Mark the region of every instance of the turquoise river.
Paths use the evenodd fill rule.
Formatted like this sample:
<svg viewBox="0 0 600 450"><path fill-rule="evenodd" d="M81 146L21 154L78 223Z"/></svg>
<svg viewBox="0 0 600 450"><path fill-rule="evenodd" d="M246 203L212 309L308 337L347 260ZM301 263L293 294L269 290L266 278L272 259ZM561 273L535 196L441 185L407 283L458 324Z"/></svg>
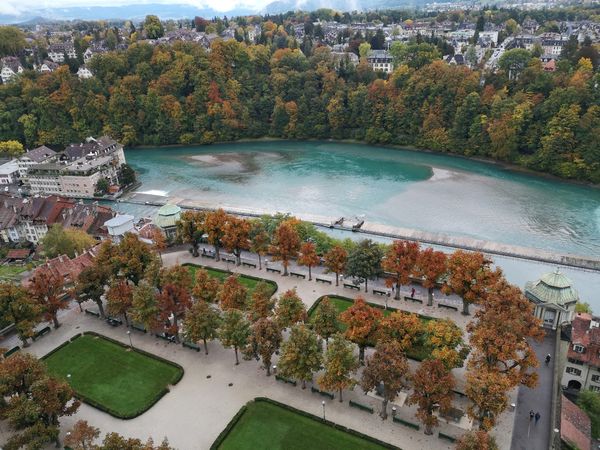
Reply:
<svg viewBox="0 0 600 450"><path fill-rule="evenodd" d="M516 172L496 165L443 155L354 144L321 142L257 141L253 142L194 147L174 147L131 149L126 151L126 159L138 173L142 185L139 191L166 196L176 201L193 202L207 206L333 217L362 215L369 222L487 240L569 254L600 257L600 190ZM528 279L534 279L553 267L543 264L498 257L494 259L514 282L521 285ZM565 268L586 301L597 303L596 312L600 312L600 274ZM119 209L142 215L141 209L121 204Z"/></svg>

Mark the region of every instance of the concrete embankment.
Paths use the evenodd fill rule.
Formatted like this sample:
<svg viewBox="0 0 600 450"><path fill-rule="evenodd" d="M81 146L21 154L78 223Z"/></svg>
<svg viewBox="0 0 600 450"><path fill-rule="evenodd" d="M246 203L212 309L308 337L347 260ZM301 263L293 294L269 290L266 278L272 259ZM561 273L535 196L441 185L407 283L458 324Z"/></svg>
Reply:
<svg viewBox="0 0 600 450"><path fill-rule="evenodd" d="M600 259L590 257L558 253L532 248L493 242L460 236L450 236L444 234L366 222L356 232L363 234L386 237L394 239L402 239L457 249L462 249L481 252L492 255L504 256L596 271L600 271ZM129 198L120 200L121 203L161 206L167 203L176 204L184 209L207 210L215 210L215 206L199 201L193 201L186 199L152 196L136 193ZM225 206L221 206L227 213L249 217L256 217L266 214L273 214L273 211L250 209ZM320 226L328 227L338 218L305 214L293 214L300 219ZM353 231L351 227L335 227L347 231Z"/></svg>

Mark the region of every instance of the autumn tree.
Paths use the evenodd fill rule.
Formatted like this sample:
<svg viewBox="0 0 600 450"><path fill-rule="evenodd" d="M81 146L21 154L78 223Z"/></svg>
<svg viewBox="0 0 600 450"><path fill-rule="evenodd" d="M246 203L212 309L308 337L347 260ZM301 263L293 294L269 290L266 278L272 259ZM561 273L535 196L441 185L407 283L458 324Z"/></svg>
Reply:
<svg viewBox="0 0 600 450"><path fill-rule="evenodd" d="M105 292L105 287L108 283L110 279L110 274L107 267L101 264L100 265L97 260L94 265L83 269L78 276L77 280L73 289L73 293L79 302L90 300L97 304L101 319L105 317L105 315L102 298Z"/></svg>
<svg viewBox="0 0 600 450"><path fill-rule="evenodd" d="M338 311L334 305L331 302L327 296L324 296L320 301L311 319L311 325L314 331L323 339L328 343L329 338L339 331L338 324Z"/></svg>
<svg viewBox="0 0 600 450"><path fill-rule="evenodd" d="M220 284L216 278L209 275L208 271L202 268L197 268L195 274L195 280L192 292L195 299L209 303L213 303L217 300Z"/></svg>
<svg viewBox="0 0 600 450"><path fill-rule="evenodd" d="M22 341L24 347L28 346L28 339L32 337L34 333L34 326L38 323L42 310L38 303L32 298L24 287L16 285L10 282L0 282L0 319L4 322L9 324L14 323L20 340Z"/></svg>
<svg viewBox="0 0 600 450"><path fill-rule="evenodd" d="M302 300L297 294L295 289L289 290L280 295L275 312L277 322L282 329L287 328L299 322L303 322L306 320L307 314L306 308Z"/></svg>
<svg viewBox="0 0 600 450"><path fill-rule="evenodd" d="M236 265L241 265L241 254L242 250L250 250L250 239L251 223L246 219L241 219L231 216L226 223L224 229L224 233L222 238L222 242L225 249L234 255L236 259Z"/></svg>
<svg viewBox="0 0 600 450"><path fill-rule="evenodd" d="M427 322L426 331L428 341L428 345L431 349L431 358L442 361L448 369L462 367L469 350L465 345L463 338L463 330L452 321L448 319L436 319Z"/></svg>
<svg viewBox="0 0 600 450"><path fill-rule="evenodd" d="M157 227L152 230L151 238L154 244L154 248L157 252L162 264L162 251L167 248L167 242L164 233Z"/></svg>
<svg viewBox="0 0 600 450"><path fill-rule="evenodd" d="M235 275L230 275L224 282L220 288L217 295L222 310L235 309L244 310L246 307L248 293L246 288L239 282L239 278Z"/></svg>
<svg viewBox="0 0 600 450"><path fill-rule="evenodd" d="M343 390L351 388L356 384L353 374L358 370L360 364L354 354L354 349L353 345L338 333L327 347L324 365L324 374L317 380L322 389L339 391L339 402L343 401L342 394Z"/></svg>
<svg viewBox="0 0 600 450"><path fill-rule="evenodd" d="M306 389L306 382L312 380L313 373L318 371L321 367L323 357L322 352L322 344L315 333L303 324L296 324L291 329L289 339L282 344L278 366L279 373L284 376L302 381L302 388Z"/></svg>
<svg viewBox="0 0 600 450"><path fill-rule="evenodd" d="M379 245L369 239L365 239L358 243L348 256L346 271L348 275L357 277L365 282L365 292L368 292L368 279L378 276L381 272L381 263L383 255L382 251Z"/></svg>
<svg viewBox="0 0 600 450"><path fill-rule="evenodd" d="M59 446L60 419L65 416L69 416L75 413L80 405L79 401L73 399L74 392L66 382L52 377L47 372L44 364L28 353L18 353L0 361L0 396L3 400L0 410L0 419L5 420L13 432L4 445L4 449L35 448L41 448L47 443L54 443Z"/></svg>
<svg viewBox="0 0 600 450"><path fill-rule="evenodd" d="M204 227L207 234L209 243L214 246L215 252L215 260L220 262L220 249L223 244L223 236L224 238L227 222L233 218L221 209L207 213L204 222Z"/></svg>
<svg viewBox="0 0 600 450"><path fill-rule="evenodd" d="M245 352L249 356L258 356L262 359L264 367L267 372L267 376L271 376L271 363L272 355L278 350L282 340L281 330L277 323L270 318L259 318L252 326L251 332Z"/></svg>
<svg viewBox="0 0 600 450"><path fill-rule="evenodd" d="M415 276L421 278L423 286L428 290L428 306L433 306L433 292L434 288L442 276L446 273L447 257L445 253L440 251L436 251L431 248L427 248L420 252L416 261Z"/></svg>
<svg viewBox="0 0 600 450"><path fill-rule="evenodd" d="M299 265L307 266L309 270L309 281L312 280L312 273L311 271L312 267L318 265L320 262L320 258L317 254L315 244L309 241L302 243L300 250L300 255L297 261Z"/></svg>
<svg viewBox="0 0 600 450"><path fill-rule="evenodd" d="M388 402L393 401L397 396L401 390L407 386L407 380L410 375L407 361L400 344L396 341L379 341L375 349L375 353L371 357L367 358L366 365L360 381L360 385L364 392L368 392L374 389L383 388L382 396L383 398L381 416L384 420L387 419L387 408Z"/></svg>
<svg viewBox="0 0 600 450"><path fill-rule="evenodd" d="M346 325L345 337L359 346L359 362L364 363L364 351L366 346L374 344L380 321L383 315L379 309L369 306L362 297L357 297L352 306L340 314L339 318L342 323Z"/></svg>
<svg viewBox="0 0 600 450"><path fill-rule="evenodd" d="M191 306L191 297L187 289L177 284L170 283L163 286L157 297L157 301L159 310L159 316L165 324L170 323L166 330L175 337L176 341L179 341L179 320L183 318L186 312Z"/></svg>
<svg viewBox="0 0 600 450"><path fill-rule="evenodd" d="M176 223L177 231L177 236L185 243L190 243L192 254L195 258L199 255L198 248L204 233L204 225L205 213L196 211L185 211L181 213L180 220Z"/></svg>
<svg viewBox="0 0 600 450"><path fill-rule="evenodd" d="M126 325L129 326L128 314L132 307L133 301L133 286L126 280L114 280L111 284L106 294L108 313L116 316L123 315Z"/></svg>
<svg viewBox="0 0 600 450"><path fill-rule="evenodd" d="M468 370L466 378L466 386L465 393L471 402L468 408L468 414L479 422L479 430L489 431L494 426L499 415L505 410L508 405L508 398L507 393L512 387L509 379L494 370Z"/></svg>
<svg viewBox="0 0 600 450"><path fill-rule="evenodd" d="M233 347L235 353L236 363L237 366L239 364L238 349L243 348L247 345L251 332L249 321L245 318L243 313L239 310L235 309L228 309L223 313L221 323L219 330L219 337L224 347L228 348Z"/></svg>
<svg viewBox="0 0 600 450"><path fill-rule="evenodd" d="M157 299L156 291L154 287L144 280L143 280L133 289L132 306L132 321L142 324L147 331L157 330L159 326L159 316L160 310Z"/></svg>
<svg viewBox="0 0 600 450"><path fill-rule="evenodd" d="M273 310L275 306L275 301L272 297L272 289L270 285L263 281L260 281L256 286L252 293L248 307L248 312L249 320L253 323L260 319L269 317L273 314Z"/></svg>
<svg viewBox="0 0 600 450"><path fill-rule="evenodd" d="M64 283L62 279L54 275L52 272L38 269L31 280L29 287L29 291L33 299L37 304L42 312L46 321L52 321L56 330L60 325L57 316L59 310L68 308L69 302L63 299L64 293Z"/></svg>
<svg viewBox="0 0 600 450"><path fill-rule="evenodd" d="M91 236L82 230L74 228L64 228L59 224L53 224L41 241L44 251L45 256L52 258L62 255L66 255L72 258L97 244L97 241Z"/></svg>
<svg viewBox="0 0 600 450"><path fill-rule="evenodd" d="M188 267L178 264L168 267L162 268L159 273L159 287L161 288L166 285L171 284L175 285L183 289L190 294L194 285L194 280L191 272Z"/></svg>
<svg viewBox="0 0 600 450"><path fill-rule="evenodd" d="M164 28L159 18L155 15L147 15L143 24L143 28L145 32L148 39L158 39L164 35Z"/></svg>
<svg viewBox="0 0 600 450"><path fill-rule="evenodd" d="M450 371L441 361L433 359L427 359L422 362L412 377L413 388L411 395L406 399L409 405L418 404L417 417L425 427L425 434L429 435L433 434L432 428L438 425L439 422L437 416L433 415L434 409L439 408L440 414L444 414L449 411L452 405L453 391L455 383L454 379Z"/></svg>
<svg viewBox="0 0 600 450"><path fill-rule="evenodd" d="M208 355L207 341L212 340L218 337L218 331L220 324L220 313L214 306L204 301L200 300L195 302L187 312L184 318L183 325L185 339L190 342L198 342L202 339L206 355Z"/></svg>
<svg viewBox="0 0 600 450"><path fill-rule="evenodd" d="M396 340L401 346L404 352L414 346L423 332L423 325L419 317L415 314L398 310L385 317L380 320L377 334L378 340Z"/></svg>
<svg viewBox="0 0 600 450"><path fill-rule="evenodd" d="M258 270L262 270L262 257L268 253L269 249L270 241L269 236L261 222L257 221L252 222L252 226L250 230L250 251L256 253L258 256Z"/></svg>
<svg viewBox="0 0 600 450"><path fill-rule="evenodd" d="M346 269L348 254L344 248L338 245L334 245L324 256L324 263L328 270L336 274L336 286L339 286L339 275L344 273Z"/></svg>
<svg viewBox="0 0 600 450"><path fill-rule="evenodd" d="M79 420L74 425L70 432L68 432L63 443L73 450L95 450L99 447L94 443L100 435L100 430L93 426L89 425L87 421L83 420Z"/></svg>
<svg viewBox="0 0 600 450"><path fill-rule="evenodd" d="M281 261L284 269L284 276L288 276L288 268L290 260L298 255L298 251L300 247L300 239L297 230L290 221L283 221L276 229L274 234L270 251L273 255L273 261Z"/></svg>
<svg viewBox="0 0 600 450"><path fill-rule="evenodd" d="M393 277L386 278L386 285L390 288L395 285L396 289L395 299L400 301L400 287L409 283L410 277L414 272L419 254L419 242L395 240L388 249L382 262L382 267L384 271L391 273Z"/></svg>
<svg viewBox="0 0 600 450"><path fill-rule="evenodd" d="M99 446L97 450L176 450L168 444L168 438L164 438L162 442L158 445L155 445L153 439L149 438L147 441L143 442L138 438L126 438L115 432L112 432L105 435L101 445Z"/></svg>
<svg viewBox="0 0 600 450"><path fill-rule="evenodd" d="M479 303L483 301L487 292L489 287L495 283L501 276L499 269L492 271L490 267L492 262L479 252L468 252L461 250L456 250L448 259L448 277L441 291L447 294L453 293L462 297L463 305L463 315L469 315L469 305L473 303Z"/></svg>
<svg viewBox="0 0 600 450"><path fill-rule="evenodd" d="M114 244L109 241L101 246L95 261L95 266L100 267L104 270L108 269L112 275L116 277L129 279L133 284L137 285L141 280L145 278L149 269L158 265L158 259L156 253L152 251L150 246L139 239L138 235L131 233L126 233L118 244Z"/></svg>
<svg viewBox="0 0 600 450"><path fill-rule="evenodd" d="M457 443L456 450L500 450L493 436L489 435L487 432L480 430L475 430L463 434Z"/></svg>

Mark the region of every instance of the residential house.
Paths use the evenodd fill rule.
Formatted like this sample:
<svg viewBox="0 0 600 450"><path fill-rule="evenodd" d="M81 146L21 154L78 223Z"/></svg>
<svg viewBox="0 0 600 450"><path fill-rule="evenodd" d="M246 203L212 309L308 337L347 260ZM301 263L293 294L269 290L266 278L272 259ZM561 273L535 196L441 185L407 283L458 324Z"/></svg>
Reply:
<svg viewBox="0 0 600 450"><path fill-rule="evenodd" d="M93 77L93 74L89 68L84 65L80 66L77 72L77 76L81 79L88 79Z"/></svg>
<svg viewBox="0 0 600 450"><path fill-rule="evenodd" d="M17 75L23 72L23 68L18 57L7 56L0 60L0 69L1 67L0 76L4 84L9 82Z"/></svg>
<svg viewBox="0 0 600 450"><path fill-rule="evenodd" d="M134 223L134 216L125 214L123 215L119 214L104 223L104 225L107 229L109 235L114 242L119 242L126 233L130 232L134 232L135 228Z"/></svg>
<svg viewBox="0 0 600 450"><path fill-rule="evenodd" d="M72 43L68 42L52 44L48 47L48 56L53 62L58 63L64 63L66 58L73 59L78 58L74 47Z"/></svg>
<svg viewBox="0 0 600 450"><path fill-rule="evenodd" d="M19 157L18 161L19 169L19 174L22 179L25 180L27 176L27 171L33 166L39 164L48 163L54 161L58 154L51 149L45 146L42 146L28 151Z"/></svg>
<svg viewBox="0 0 600 450"><path fill-rule="evenodd" d="M12 184L17 182L19 177L19 167L16 159L10 161L0 165L0 185L7 185Z"/></svg>
<svg viewBox="0 0 600 450"><path fill-rule="evenodd" d="M371 50L367 57L367 62L371 65L372 70L377 71L382 71L386 73L391 73L393 70L393 59L391 55L388 51L384 50Z"/></svg>
<svg viewBox="0 0 600 450"><path fill-rule="evenodd" d="M589 389L595 391L600 391L600 318L591 315L586 313L577 313L572 321L570 342L567 354L567 362L562 376L561 385L565 388L573 390Z"/></svg>
<svg viewBox="0 0 600 450"><path fill-rule="evenodd" d="M56 70L59 66L58 64L54 62L49 60L45 60L42 64L36 67L37 70L41 73L50 73Z"/></svg>

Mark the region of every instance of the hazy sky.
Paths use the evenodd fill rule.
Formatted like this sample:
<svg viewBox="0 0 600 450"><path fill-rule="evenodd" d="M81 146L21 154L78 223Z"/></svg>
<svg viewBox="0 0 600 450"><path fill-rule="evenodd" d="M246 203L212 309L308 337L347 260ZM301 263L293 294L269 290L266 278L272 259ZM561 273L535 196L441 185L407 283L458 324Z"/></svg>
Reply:
<svg viewBox="0 0 600 450"><path fill-rule="evenodd" d="M225 12L239 6L247 6L257 10L271 1L265 0L0 0L0 14L16 15L21 14L26 14L32 10L36 10L48 8L75 7L109 6L132 5L137 5L145 3L184 4L201 8L206 7L210 7L216 10Z"/></svg>

